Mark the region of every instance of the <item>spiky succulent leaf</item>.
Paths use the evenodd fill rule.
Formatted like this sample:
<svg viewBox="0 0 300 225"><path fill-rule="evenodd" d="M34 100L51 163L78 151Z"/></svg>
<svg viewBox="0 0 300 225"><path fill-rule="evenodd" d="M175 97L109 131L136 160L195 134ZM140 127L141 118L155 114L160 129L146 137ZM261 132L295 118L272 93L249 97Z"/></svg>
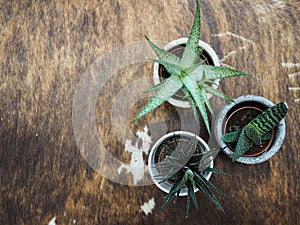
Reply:
<svg viewBox="0 0 300 225"><path fill-rule="evenodd" d="M191 187L189 191L189 194L192 198L194 204L197 210L199 209L199 207L196 197L194 187L194 185L191 185Z"/></svg>
<svg viewBox="0 0 300 225"><path fill-rule="evenodd" d="M197 110L197 106L193 98L188 89L184 86L183 85L182 89L185 94L185 95L189 102L191 106L195 120L197 121L195 122L199 122Z"/></svg>
<svg viewBox="0 0 300 225"><path fill-rule="evenodd" d="M162 86L158 89L156 93L149 101L144 107L137 115L132 121L133 122L150 112L159 106L164 102L167 100L181 88L183 84L179 78L175 76L172 76L166 80Z"/></svg>
<svg viewBox="0 0 300 225"><path fill-rule="evenodd" d="M232 198L221 191L212 183L204 178L202 174L198 173L195 173L196 179L202 180L201 181L202 183L210 189L216 193L225 197L230 198Z"/></svg>
<svg viewBox="0 0 300 225"><path fill-rule="evenodd" d="M160 59L154 59L150 58L149 60L151 60L160 64L164 66L171 75L180 75L184 69L183 67L177 64L175 64L166 60Z"/></svg>
<svg viewBox="0 0 300 225"><path fill-rule="evenodd" d="M220 151L221 150L215 149L213 149L204 153L202 158L201 158L198 170L201 172L203 172L209 165L211 161L213 161L216 156L217 156Z"/></svg>
<svg viewBox="0 0 300 225"><path fill-rule="evenodd" d="M196 69L195 68L191 74L194 78L199 80L199 76L202 77L203 71L205 71L207 80L213 80L222 78L226 78L230 77L246 75L247 76L251 76L252 74L229 68L219 66L205 65L207 64L203 65L200 64Z"/></svg>
<svg viewBox="0 0 300 225"><path fill-rule="evenodd" d="M174 173L181 169L182 167L183 169L184 163L185 158L178 158L171 155L172 156L167 156L165 160L162 162L158 164L159 168L162 168L162 165L169 165L170 167L168 174L167 172L168 176L169 176Z"/></svg>
<svg viewBox="0 0 300 225"><path fill-rule="evenodd" d="M174 148L172 154L168 157L172 158L171 157L179 164L183 165L189 161L189 160L193 155L195 151L198 140L197 141L196 136L194 136L186 142L178 142L176 143L176 147ZM181 169L183 166L180 168Z"/></svg>
<svg viewBox="0 0 300 225"><path fill-rule="evenodd" d="M205 171L214 173L222 175L230 176L230 174L223 171L219 170L215 168L207 167L205 170Z"/></svg>
<svg viewBox="0 0 300 225"><path fill-rule="evenodd" d="M192 182L188 182L187 185L188 191L188 195L187 197L189 198L189 202L191 198L197 210L199 209L198 203L196 197L194 189L194 185L192 184L190 183ZM186 217L188 217L189 213L189 211L190 201L188 205L187 203L186 212Z"/></svg>
<svg viewBox="0 0 300 225"><path fill-rule="evenodd" d="M194 20L192 28L184 51L183 54L182 58L180 62L185 68L187 68L194 64L198 58L199 53L199 49L198 45L200 37L201 19L200 10L200 6L198 0L196 0L196 12L194 16Z"/></svg>
<svg viewBox="0 0 300 225"><path fill-rule="evenodd" d="M185 171L185 173L181 180L179 184L174 191L175 192L176 192L180 191L182 187L186 184L189 178L188 172L187 174Z"/></svg>
<svg viewBox="0 0 300 225"><path fill-rule="evenodd" d="M222 140L225 142L230 143L238 141L239 137L241 133L242 129L240 129L229 133L227 133L222 136Z"/></svg>
<svg viewBox="0 0 300 225"><path fill-rule="evenodd" d="M201 86L199 87L203 87L201 85L205 83L206 81L206 74L204 70L203 73L201 80L199 80L198 84Z"/></svg>
<svg viewBox="0 0 300 225"><path fill-rule="evenodd" d="M204 195L206 195L207 198L211 201L224 213L226 212L224 210L220 203L215 196L211 191L208 186L204 182L202 178L198 179L198 178L197 176L195 181L196 183L196 187L200 190L201 190Z"/></svg>
<svg viewBox="0 0 300 225"><path fill-rule="evenodd" d="M166 84L163 84L167 81L165 80L155 85L144 91L142 92L146 93L158 90L159 89L164 85Z"/></svg>
<svg viewBox="0 0 300 225"><path fill-rule="evenodd" d="M168 180L180 180L182 177L183 176L182 171L178 171L173 174L174 175L168 176L156 176L156 178L160 180L159 183L162 183Z"/></svg>
<svg viewBox="0 0 300 225"><path fill-rule="evenodd" d="M198 161L196 162L190 162L188 163L188 167L193 170L197 170L199 166L200 162Z"/></svg>
<svg viewBox="0 0 300 225"><path fill-rule="evenodd" d="M205 153L197 153L193 155L190 159L188 163L190 166L190 163L199 162L200 162L200 161L202 158L204 154Z"/></svg>
<svg viewBox="0 0 300 225"><path fill-rule="evenodd" d="M206 84L203 84L202 87L205 91L215 96L219 97L228 101L234 102L231 98L221 92L214 88L213 88L210 86Z"/></svg>
<svg viewBox="0 0 300 225"><path fill-rule="evenodd" d="M255 142L258 138L255 136L262 136L268 132L273 128L283 119L286 114L288 110L288 106L285 102L281 102L269 108L255 118L249 123L245 126L245 132L248 137Z"/></svg>
<svg viewBox="0 0 300 225"><path fill-rule="evenodd" d="M170 191L165 198L160 210L164 209L170 202L175 196L176 192L173 190L177 189L178 185L180 184L180 180L179 180L175 182L172 187Z"/></svg>
<svg viewBox="0 0 300 225"><path fill-rule="evenodd" d="M214 113L211 105L208 99L206 91L200 87L202 96L203 96L204 102L206 106L211 114L212 115L214 115Z"/></svg>
<svg viewBox="0 0 300 225"><path fill-rule="evenodd" d="M181 178L182 176L182 171L178 171L178 172L168 178L169 179L173 180L177 180Z"/></svg>
<svg viewBox="0 0 300 225"><path fill-rule="evenodd" d="M180 152L183 154L179 156L184 157L186 162L191 158L195 151L198 141L196 138L196 134L194 137L193 135L193 138L188 141L188 143L182 151Z"/></svg>
<svg viewBox="0 0 300 225"><path fill-rule="evenodd" d="M244 128L243 128L239 137L237 144L235 148L234 154L232 159L233 163L235 161L247 151L252 145L252 140L247 137L245 133Z"/></svg>
<svg viewBox="0 0 300 225"><path fill-rule="evenodd" d="M175 55L169 52L162 48L160 48L153 43L146 35L145 37L152 48L156 54L158 58L163 60L168 61L171 63L179 65L180 63L180 58L179 58Z"/></svg>
<svg viewBox="0 0 300 225"><path fill-rule="evenodd" d="M186 217L187 219L189 214L190 204L191 196L189 195L187 195L186 206Z"/></svg>
<svg viewBox="0 0 300 225"><path fill-rule="evenodd" d="M181 78L181 79L186 87L190 92L198 108L203 119L208 132L210 135L210 129L208 117L205 106L205 101L202 95L202 92L195 80L191 77L189 76L185 76Z"/></svg>

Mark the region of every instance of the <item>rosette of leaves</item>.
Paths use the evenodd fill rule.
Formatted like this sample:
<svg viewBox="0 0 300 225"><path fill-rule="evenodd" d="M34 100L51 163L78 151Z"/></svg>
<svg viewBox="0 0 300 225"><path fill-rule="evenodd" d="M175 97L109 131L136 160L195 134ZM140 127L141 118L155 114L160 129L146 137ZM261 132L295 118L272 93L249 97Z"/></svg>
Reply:
<svg viewBox="0 0 300 225"><path fill-rule="evenodd" d="M220 97L226 100L232 101L232 99L219 91L211 87L211 84L217 79L245 75L251 75L251 74L236 70L219 66L206 65L203 61L199 61L202 50L198 48L198 44L200 37L201 19L199 2L196 0L196 11L193 24L188 40L181 58L157 46L147 37L145 37L156 54L158 58L152 60L164 66L167 71L171 74L171 76L159 84L152 87L145 92L157 91L156 92L144 107L131 122L133 122L152 111L166 101L180 89L185 93L185 96L189 101L193 111L196 121L198 120L197 111L198 108L208 131L210 134L209 122L207 112L207 108L213 115L213 110L207 97L207 93Z"/></svg>
<svg viewBox="0 0 300 225"><path fill-rule="evenodd" d="M269 108L259 115L246 125L244 127L238 128L233 132L227 133L222 136L222 141L229 143L233 142L237 142L232 160L235 161L245 153L246 153L253 144L260 144L262 140L266 140L270 139L272 135L271 135L270 131L283 119L286 114L288 110L288 106L286 102L281 102Z"/></svg>
<svg viewBox="0 0 300 225"><path fill-rule="evenodd" d="M220 151L221 150L211 150L207 152L203 152L195 151L197 143L197 139L195 138L188 140L188 144L182 145L178 144L176 148L165 145L163 149L164 149L166 156L164 160L154 165L159 173L155 178L162 182L169 181L173 183L172 187L166 197L161 208L162 211L172 200L176 199L183 187L187 187L188 191L186 206L186 217L188 217L191 201L191 199L197 210L199 207L195 192L198 189L224 213L224 210L214 193L229 197L224 194L213 184L205 178L203 174L206 172L218 173L219 174L228 175L228 174L215 168L208 167L209 163L213 160Z"/></svg>

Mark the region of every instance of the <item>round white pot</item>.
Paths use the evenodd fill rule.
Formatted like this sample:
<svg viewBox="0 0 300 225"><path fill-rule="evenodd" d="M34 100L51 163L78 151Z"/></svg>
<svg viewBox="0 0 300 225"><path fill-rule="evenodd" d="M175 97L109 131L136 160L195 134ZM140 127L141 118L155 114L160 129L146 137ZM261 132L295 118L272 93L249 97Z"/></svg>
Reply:
<svg viewBox="0 0 300 225"><path fill-rule="evenodd" d="M215 66L220 66L220 61L217 55L213 49L206 43L200 40L198 46L201 48L210 56L211 60ZM191 107L189 101L185 100L180 100L172 97L168 99L169 103L175 106L183 108L187 108ZM167 44L164 48L164 49L168 51L175 47L179 45L186 44L188 40L188 38L181 38L173 41ZM159 75L159 63L155 62L154 65L153 70L153 74L155 86L161 82L161 78ZM217 89L220 81L221 80L217 79L213 82L216 83L211 86L216 89ZM207 94L208 99L212 97L212 95L211 94Z"/></svg>
<svg viewBox="0 0 300 225"><path fill-rule="evenodd" d="M236 103L231 102L227 103L219 112L216 117L214 123L214 134L216 139L218 143L221 148L225 148L224 151L231 159L234 153L222 140L224 124L230 112L233 107L239 104L243 104L246 102L251 102L251 104L263 105L267 108L271 107L275 104L264 97L252 95L244 95L246 96L241 96L235 99L233 99ZM285 137L286 127L284 118L282 119L276 127L273 141L268 149L260 155L256 156L243 156L237 159L238 162L248 164L256 164L264 162L268 160L278 152L282 145Z"/></svg>
<svg viewBox="0 0 300 225"><path fill-rule="evenodd" d="M158 148L163 141L171 137L177 136L181 136L191 138L195 137L195 134L191 133L192 132L180 131L176 131L167 134L161 137L153 146L149 155L148 160L148 168L151 176L156 186L163 191L167 193L169 193L169 192L172 187L172 183L168 182L170 181L166 181L159 184L159 180L155 177L160 174L159 173L155 167L154 165L156 164L155 159L155 155ZM211 151L210 150L208 146L205 141L198 136L196 134L196 139L198 140L198 144L200 145L203 152ZM183 187L180 192L179 196L185 196L189 193L187 187ZM203 173L203 177L204 176L206 180L209 180L212 174L211 172L207 172ZM208 166L209 167L213 168L213 160L211 160ZM199 190L197 189L196 188L195 192Z"/></svg>

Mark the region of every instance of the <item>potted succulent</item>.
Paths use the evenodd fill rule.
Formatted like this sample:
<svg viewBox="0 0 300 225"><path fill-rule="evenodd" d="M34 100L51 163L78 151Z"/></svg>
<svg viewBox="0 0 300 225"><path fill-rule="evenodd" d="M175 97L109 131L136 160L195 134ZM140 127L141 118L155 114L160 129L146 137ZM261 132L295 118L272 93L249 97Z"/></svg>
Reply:
<svg viewBox="0 0 300 225"><path fill-rule="evenodd" d="M220 61L218 56L212 47L205 42L199 39L198 43L198 47L201 52L198 62L202 61L205 65L220 66ZM164 45L163 49L175 55L180 58L181 58L184 51L188 38L183 37L170 42L165 46ZM154 62L153 68L153 72L154 84L157 85L162 82L166 79L172 75L165 69L165 67L157 62ZM190 102L186 99L183 91L179 89L176 93L167 100L172 105L183 108L190 108L191 106ZM215 79L212 83L208 83L212 88L217 89L219 85L220 79ZM213 96L208 92L206 97L209 99Z"/></svg>
<svg viewBox="0 0 300 225"><path fill-rule="evenodd" d="M205 195L223 212L225 211L213 193L214 192L225 195L215 187L209 180L212 173L227 174L219 170L213 168L213 160L220 150L210 150L207 144L199 137L192 133L183 131L177 131L175 132L169 133L160 138L153 146L149 155L148 162L148 167L152 178L157 186L164 192L168 193L161 208L162 211L176 196L187 196L186 211L186 215L188 216L191 198L197 210L198 206L195 193L199 190Z"/></svg>
<svg viewBox="0 0 300 225"><path fill-rule="evenodd" d="M215 136L220 146L224 148L225 153L232 158L232 161L236 161L248 164L254 164L263 162L269 159L281 148L285 135L285 122L283 118L287 114L288 106L284 101L275 105L275 104L264 98L259 96L248 95L234 99L235 103L228 103L217 115L215 123Z"/></svg>
<svg viewBox="0 0 300 225"><path fill-rule="evenodd" d="M220 97L227 100L231 100L230 98L211 86L217 79L245 75L251 75L251 74L232 69L219 66L205 64L199 57L202 53L201 48L198 47L200 36L200 29L201 25L200 14L200 8L198 0L196 0L196 11L192 28L183 52L181 58L166 50L157 46L147 37L145 37L156 54L158 58L152 60L162 65L171 76L145 92L156 91L156 92L140 112L135 117L131 122L133 122L155 109L172 96L179 90L180 90L184 93L185 97L189 102L194 113L195 119L198 120L197 113L197 109L199 110L205 125L209 133L210 133L209 121L206 109L206 106L212 114L212 108L208 98L207 93Z"/></svg>

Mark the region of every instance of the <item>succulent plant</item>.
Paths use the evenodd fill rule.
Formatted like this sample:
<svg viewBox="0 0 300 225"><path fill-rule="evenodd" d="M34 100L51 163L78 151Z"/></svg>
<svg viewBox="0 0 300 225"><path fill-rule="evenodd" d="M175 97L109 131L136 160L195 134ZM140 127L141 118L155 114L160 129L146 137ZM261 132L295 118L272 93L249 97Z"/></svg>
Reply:
<svg viewBox="0 0 300 225"><path fill-rule="evenodd" d="M165 145L162 147L165 155L164 160L154 165L159 172L159 174L155 178L162 182L167 180L173 183L172 188L165 198L161 210L165 208L180 192L183 187L187 187L188 191L186 206L186 217L188 217L191 199L198 210L199 206L196 197L195 191L198 189L223 212L225 211L215 196L213 192L226 196L213 184L204 177L203 173L207 172L220 173L218 174L228 175L227 173L208 166L209 164L220 151L221 150L211 150L207 152L195 151L197 143L196 136L192 139L187 140L185 144L178 142L175 146Z"/></svg>
<svg viewBox="0 0 300 225"><path fill-rule="evenodd" d="M253 143L260 144L262 140L270 139L271 137L270 131L283 119L286 114L288 110L288 106L286 102L281 102L269 108L259 115L253 119L253 120L243 127L238 128L233 132L227 133L222 136L223 141L229 143L233 142L237 142L232 160L232 161L236 161L240 157L251 147Z"/></svg>
<svg viewBox="0 0 300 225"><path fill-rule="evenodd" d="M146 38L159 59L150 59L164 66L167 71L171 74L171 76L159 84L152 87L145 92L156 91L156 92L144 107L131 122L133 122L150 112L166 101L180 89L185 93L185 97L189 100L191 106L196 120L198 120L197 109L198 108L208 131L210 134L209 122L206 107L213 115L213 110L207 97L207 93L232 101L229 97L209 85L217 79L245 75L253 75L251 74L236 70L219 66L206 65L203 61L198 62L201 55L201 49L199 49L198 44L200 37L201 18L200 13L200 8L198 0L196 0L196 11L191 31L183 53L182 58L180 58L169 52L157 46L147 37Z"/></svg>

